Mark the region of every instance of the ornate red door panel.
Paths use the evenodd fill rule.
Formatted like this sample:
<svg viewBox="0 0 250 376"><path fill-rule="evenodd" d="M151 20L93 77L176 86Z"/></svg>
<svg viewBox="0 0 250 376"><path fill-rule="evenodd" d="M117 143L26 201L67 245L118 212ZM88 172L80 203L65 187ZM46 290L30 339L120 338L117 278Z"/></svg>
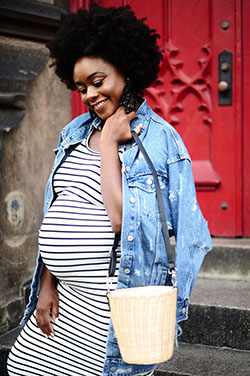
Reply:
<svg viewBox="0 0 250 376"><path fill-rule="evenodd" d="M242 111L242 86L241 82L242 68L242 37L241 32L242 12L240 0L160 0L156 1L144 0L102 0L97 2L105 6L117 6L129 4L139 17L147 17L147 22L151 27L156 29L161 36L159 43L164 52L164 56L158 80L147 90L146 95L148 102L157 113L171 123L181 135L190 153L199 203L208 222L211 233L216 236L243 236L243 221L248 224L249 212L245 210L245 220L243 216L243 195L242 184L243 180ZM249 30L244 30L244 43L249 37ZM244 182L244 187L249 187L249 173ZM245 235L250 234L250 226L245 225ZM249 141L245 145L245 158L248 154ZM250 21L248 8L248 16L244 15L244 22ZM249 8L247 0L243 1L245 7ZM221 92L218 88L218 81L223 81L220 85ZM245 197L249 202L250 198L245 191ZM84 2L83 6L89 7L89 2ZM244 117L250 116L249 111Z"/></svg>

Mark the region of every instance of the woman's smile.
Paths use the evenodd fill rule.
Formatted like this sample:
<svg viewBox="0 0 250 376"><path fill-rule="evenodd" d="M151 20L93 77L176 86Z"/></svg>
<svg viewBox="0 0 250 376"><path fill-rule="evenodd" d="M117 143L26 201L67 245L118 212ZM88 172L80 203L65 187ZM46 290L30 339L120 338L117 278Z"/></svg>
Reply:
<svg viewBox="0 0 250 376"><path fill-rule="evenodd" d="M94 111L103 110L104 107L108 100L108 98L107 98L103 100L94 105L91 105L92 110Z"/></svg>

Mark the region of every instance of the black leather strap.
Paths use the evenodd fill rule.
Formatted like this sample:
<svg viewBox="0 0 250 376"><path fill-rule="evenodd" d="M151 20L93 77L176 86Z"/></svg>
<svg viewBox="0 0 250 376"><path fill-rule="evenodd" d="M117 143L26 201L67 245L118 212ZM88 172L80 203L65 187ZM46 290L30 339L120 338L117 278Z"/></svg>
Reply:
<svg viewBox="0 0 250 376"><path fill-rule="evenodd" d="M156 188L156 193L158 204L162 226L163 235L167 253L169 268L169 272L170 274L174 271L175 267L173 253L171 247L165 211L162 195L158 178L157 174L152 162L138 136L133 130L132 133L134 139L148 164L151 171L153 175ZM116 265L116 257L117 259L116 253L120 238L120 234L115 234L114 243L110 252L109 277L113 277L115 273Z"/></svg>
<svg viewBox="0 0 250 376"><path fill-rule="evenodd" d="M108 275L109 277L113 277L115 273L116 268L117 254L117 250L120 239L120 233L116 233L115 236L113 245L110 251L110 259Z"/></svg>
<svg viewBox="0 0 250 376"><path fill-rule="evenodd" d="M132 133L133 137L144 157L149 166L150 169L153 175L156 188L156 193L158 204L161 220L162 224L162 228L166 249L168 258L169 268L171 272L175 267L173 253L171 247L168 229L163 200L159 182L157 174L152 162L145 149L139 137L134 130Z"/></svg>

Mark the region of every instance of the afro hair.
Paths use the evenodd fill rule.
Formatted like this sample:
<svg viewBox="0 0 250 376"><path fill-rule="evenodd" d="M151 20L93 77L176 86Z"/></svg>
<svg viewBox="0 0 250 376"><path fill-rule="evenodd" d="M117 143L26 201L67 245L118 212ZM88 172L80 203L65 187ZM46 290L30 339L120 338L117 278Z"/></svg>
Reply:
<svg viewBox="0 0 250 376"><path fill-rule="evenodd" d="M75 13L70 13L63 17L61 26L55 37L47 46L50 51L50 55L53 60L52 66L55 66L55 72L71 91L76 89L73 77L73 71L75 63L80 57L87 56L93 56L98 57L115 66L124 77L129 77L133 85L133 89L138 93L142 93L157 77L159 70L159 66L162 55L157 43L159 36L155 30L151 29L144 23L145 19L137 19L130 6L105 8L94 3L89 10L80 9Z"/></svg>

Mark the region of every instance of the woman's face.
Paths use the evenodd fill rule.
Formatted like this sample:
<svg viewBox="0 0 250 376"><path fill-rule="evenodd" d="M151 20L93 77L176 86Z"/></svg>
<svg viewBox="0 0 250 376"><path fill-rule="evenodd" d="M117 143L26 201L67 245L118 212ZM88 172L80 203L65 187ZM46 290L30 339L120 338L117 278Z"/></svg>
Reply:
<svg viewBox="0 0 250 376"><path fill-rule="evenodd" d="M76 61L73 74L74 81L83 102L103 120L105 120L112 115L113 115L119 106L122 92L125 85L124 78L113 65L106 62L102 59L98 57L82 57Z"/></svg>

